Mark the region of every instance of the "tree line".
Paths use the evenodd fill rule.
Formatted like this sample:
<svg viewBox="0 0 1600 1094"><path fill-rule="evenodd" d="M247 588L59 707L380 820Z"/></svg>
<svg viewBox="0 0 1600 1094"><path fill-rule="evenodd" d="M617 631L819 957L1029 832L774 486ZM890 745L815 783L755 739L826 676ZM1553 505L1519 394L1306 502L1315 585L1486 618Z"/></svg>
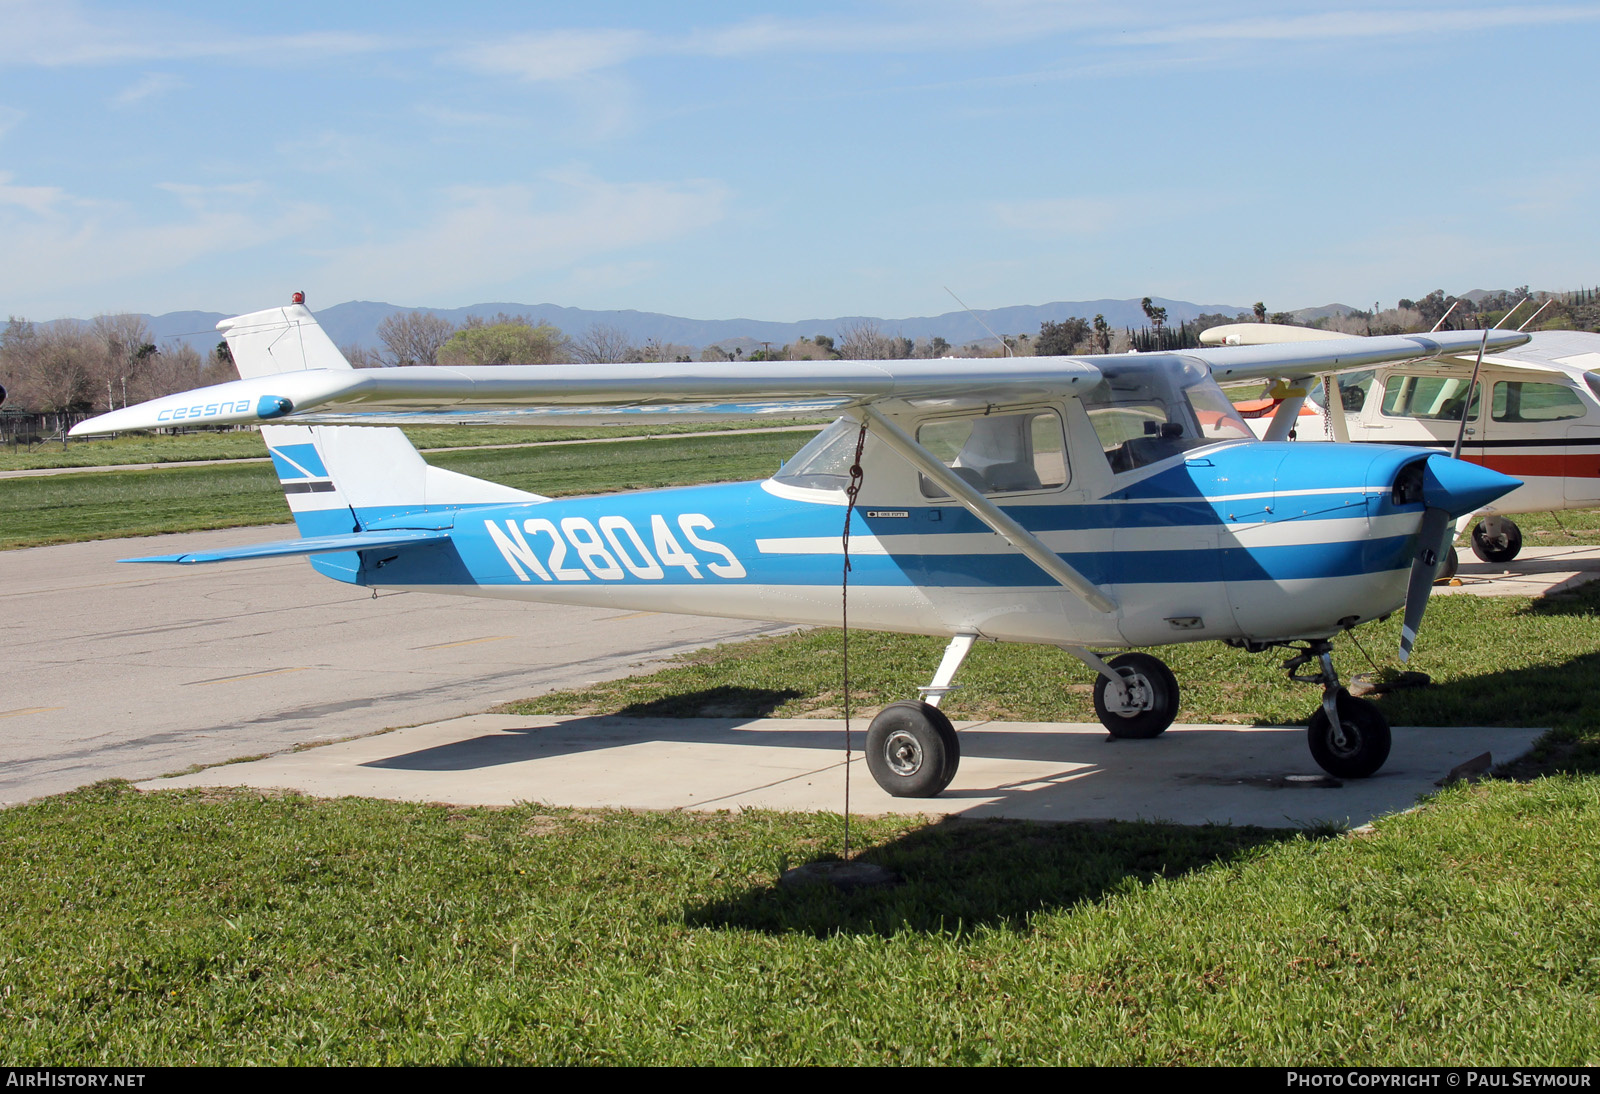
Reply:
<svg viewBox="0 0 1600 1094"><path fill-rule="evenodd" d="M705 347L697 353L701 361L762 361L932 359L944 357L1061 356L1090 353L1169 351L1197 347L1205 329L1243 321L1297 324L1351 334L1379 335L1424 332L1443 322L1444 329L1473 329L1497 324L1511 314L1512 328L1546 306L1530 329L1600 330L1600 290L1586 288L1555 295L1521 287L1482 294L1475 300L1434 290L1418 299L1401 299L1393 309L1380 307L1301 322L1258 301L1250 312L1205 314L1172 326L1166 309L1143 297L1146 327L1113 329L1102 314L1043 322L1037 332L1002 335L956 347L941 336L914 339L886 332L876 320L862 319L841 323L835 335L819 334L779 346L746 339ZM40 325L13 317L0 333L0 385L7 391L7 408L59 415L86 415L236 378L225 341L207 355L177 341L158 348L146 322L138 316L122 314ZM573 337L546 321L501 313L491 318L471 317L458 324L426 310L389 315L377 328L381 348L340 347L355 367L690 361L696 350L651 337L637 344L618 328L600 323Z"/></svg>

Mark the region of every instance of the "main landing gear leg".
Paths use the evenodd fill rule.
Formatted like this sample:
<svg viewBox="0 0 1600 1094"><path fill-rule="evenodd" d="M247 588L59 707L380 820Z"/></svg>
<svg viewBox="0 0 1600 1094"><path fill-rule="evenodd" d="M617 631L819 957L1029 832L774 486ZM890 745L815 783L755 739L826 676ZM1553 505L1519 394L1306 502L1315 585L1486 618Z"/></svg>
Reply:
<svg viewBox="0 0 1600 1094"><path fill-rule="evenodd" d="M958 770L960 755L959 741L950 720L937 708L945 694L959 686L951 682L976 640L976 634L959 634L952 639L929 686L919 688L921 700L897 702L886 707L869 726L866 749L867 766L880 788L897 797L935 797L946 788Z"/></svg>
<svg viewBox="0 0 1600 1094"><path fill-rule="evenodd" d="M1375 703L1353 697L1341 685L1331 660L1331 643L1325 639L1307 642L1305 650L1283 663L1292 681L1323 684L1322 704L1309 721L1308 742L1313 758L1328 773L1341 778L1366 778L1377 772L1387 759L1391 746L1390 726ZM1298 671L1314 662L1319 666L1308 672Z"/></svg>
<svg viewBox="0 0 1600 1094"><path fill-rule="evenodd" d="M1179 710L1180 694L1175 676L1161 660L1148 654L1132 652L1119 655L1107 661L1091 651L1079 647L1061 646L1096 671L1094 702L1098 718L1112 736L1127 739L1149 739L1160 735L1173 723Z"/></svg>

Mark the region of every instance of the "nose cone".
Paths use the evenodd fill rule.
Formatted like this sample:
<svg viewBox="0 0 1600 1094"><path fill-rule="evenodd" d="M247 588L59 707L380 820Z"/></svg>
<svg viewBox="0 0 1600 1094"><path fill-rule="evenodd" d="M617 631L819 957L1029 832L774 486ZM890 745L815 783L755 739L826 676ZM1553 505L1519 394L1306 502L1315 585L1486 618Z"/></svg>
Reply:
<svg viewBox="0 0 1600 1094"><path fill-rule="evenodd" d="M1423 500L1427 507L1445 510L1452 517L1459 517L1473 512L1522 485L1521 481L1482 466L1436 454L1428 458L1424 467Z"/></svg>

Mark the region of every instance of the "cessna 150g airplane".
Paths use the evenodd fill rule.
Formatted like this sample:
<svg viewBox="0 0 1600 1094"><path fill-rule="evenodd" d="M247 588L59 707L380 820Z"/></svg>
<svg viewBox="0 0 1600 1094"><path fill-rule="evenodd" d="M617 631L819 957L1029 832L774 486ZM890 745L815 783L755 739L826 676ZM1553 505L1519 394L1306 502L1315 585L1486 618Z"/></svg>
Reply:
<svg viewBox="0 0 1600 1094"><path fill-rule="evenodd" d="M935 796L956 774L960 742L938 705L975 640L1057 644L1095 671L1094 702L1100 721L1117 737L1154 738L1179 712L1179 684L1162 661L1142 651L1104 657L1093 649L1218 640L1253 651L1288 647L1290 678L1324 686L1308 732L1313 758L1334 776L1368 777L1387 759L1391 734L1380 711L1342 689L1331 659L1331 636L1404 607L1402 657L1409 653L1452 522L1517 487L1514 478L1417 448L1258 442L1218 387L1218 379L1298 377L1476 349L1480 332L1115 356L965 360L352 369L300 302L221 322L242 379L113 411L75 427L76 435L199 424L259 423L302 538L249 547L127 561L189 563L303 554L327 577L369 587L838 625L845 558L851 626L944 636L951 642L921 700L889 705L869 727L865 758L878 784L896 796ZM556 500L430 467L393 425L448 422L520 424L772 417L800 413L841 415L768 480ZM1495 351L1527 341L1522 334L1492 332Z"/></svg>
<svg viewBox="0 0 1600 1094"><path fill-rule="evenodd" d="M1472 550L1483 562L1508 563L1520 553L1523 535L1508 515L1600 506L1600 334L1574 331L1533 332L1527 344L1484 355L1474 388L1477 345L1424 362L1405 362L1340 374L1336 383L1341 397L1330 406L1323 395L1327 382L1313 390L1300 412L1297 431L1299 438L1399 445L1448 452L1461 433L1461 458L1520 478L1524 485L1487 505L1469 537ZM1325 332L1266 324L1239 324L1209 329L1201 339L1216 344L1265 344L1276 336L1300 341L1331 337Z"/></svg>

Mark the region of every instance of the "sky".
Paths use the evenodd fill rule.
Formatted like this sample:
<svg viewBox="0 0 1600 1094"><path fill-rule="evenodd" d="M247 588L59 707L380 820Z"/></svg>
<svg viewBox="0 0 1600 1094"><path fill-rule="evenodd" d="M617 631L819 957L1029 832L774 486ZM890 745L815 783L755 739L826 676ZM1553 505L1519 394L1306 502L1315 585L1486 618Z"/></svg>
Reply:
<svg viewBox="0 0 1600 1094"><path fill-rule="evenodd" d="M1592 69L1600 44L1600 3L1502 4L1460 0L1288 2L970 0L654 3L163 3L0 0L0 313L40 320L114 312L251 311L306 291L312 309L354 299L443 308L495 301L787 321L848 315L903 317L974 307L1149 296L1287 310L1337 301L1363 307L1443 288L1573 288L1600 283L1600 151Z"/></svg>

